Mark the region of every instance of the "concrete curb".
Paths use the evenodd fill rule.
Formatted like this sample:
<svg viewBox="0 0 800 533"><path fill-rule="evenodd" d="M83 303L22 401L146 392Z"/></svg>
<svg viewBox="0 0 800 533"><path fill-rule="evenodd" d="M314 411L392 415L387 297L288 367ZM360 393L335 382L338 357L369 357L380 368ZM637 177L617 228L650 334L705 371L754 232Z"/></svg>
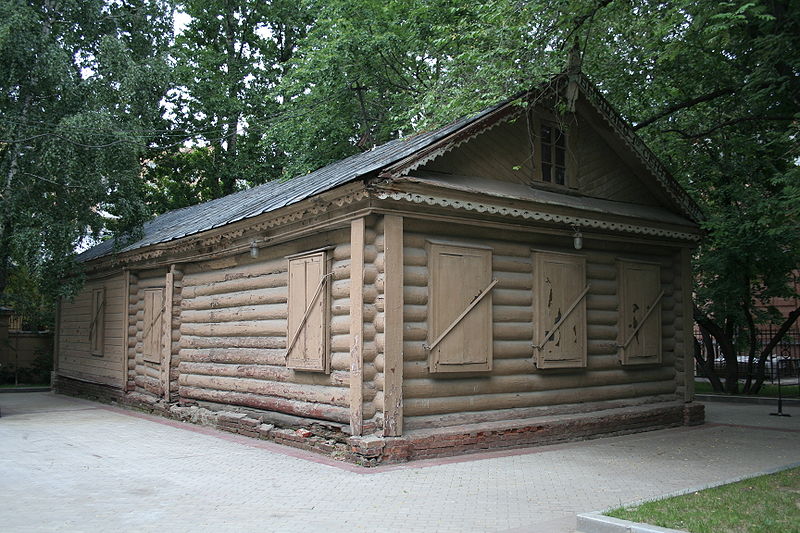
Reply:
<svg viewBox="0 0 800 533"><path fill-rule="evenodd" d="M662 500L729 484L757 477L776 473L793 468L800 467L800 462L796 462L748 475L740 476L719 482L682 490L652 498L635 501L603 510L577 514L577 533L687 533L683 530L670 529L643 523L639 523L610 517L603 514L613 509L621 507L631 507L650 502Z"/></svg>
<svg viewBox="0 0 800 533"><path fill-rule="evenodd" d="M48 386L42 386L40 387L28 387L6 388L0 388L0 393L15 393L38 392L48 392L52 389Z"/></svg>
<svg viewBox="0 0 800 533"><path fill-rule="evenodd" d="M695 394L695 400L701 402L741 403L767 405L778 405L778 399L771 397L740 396L715 394ZM783 405L795 407L800 405L800 398L793 397L789 398L782 398Z"/></svg>
<svg viewBox="0 0 800 533"><path fill-rule="evenodd" d="M665 528L642 523L633 522L606 516L599 512L583 513L577 515L577 531L584 533L687 533L684 531Z"/></svg>

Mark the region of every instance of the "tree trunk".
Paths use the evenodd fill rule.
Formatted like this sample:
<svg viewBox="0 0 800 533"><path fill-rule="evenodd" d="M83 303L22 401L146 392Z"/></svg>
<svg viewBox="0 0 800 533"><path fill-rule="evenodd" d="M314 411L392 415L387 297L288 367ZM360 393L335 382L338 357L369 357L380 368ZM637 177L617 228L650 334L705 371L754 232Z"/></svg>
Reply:
<svg viewBox="0 0 800 533"><path fill-rule="evenodd" d="M711 363L710 363L702 357L701 345L696 338L693 338L694 350L694 356L695 360L703 370L706 377L708 378L714 392L723 392L723 386L713 367L713 358Z"/></svg>
<svg viewBox="0 0 800 533"><path fill-rule="evenodd" d="M763 384L765 374L764 369L766 360L780 341L790 328L800 316L800 306L790 313L784 322L766 346L761 351L756 368L756 376L755 381L749 392L752 394L758 394Z"/></svg>
<svg viewBox="0 0 800 533"><path fill-rule="evenodd" d="M753 365L755 358L757 347L758 335L758 331L755 325L749 305L745 304L743 307L748 329L749 345L749 349L747 363L746 380L743 391L746 395L751 392L751 388L753 376Z"/></svg>
<svg viewBox="0 0 800 533"><path fill-rule="evenodd" d="M738 363L735 348L731 340L731 337L726 334L726 330L730 331L730 321L727 321L728 325L725 330L717 324L695 306L694 309L694 318L697 323L716 339L726 364L725 381L725 392L732 394L738 394Z"/></svg>

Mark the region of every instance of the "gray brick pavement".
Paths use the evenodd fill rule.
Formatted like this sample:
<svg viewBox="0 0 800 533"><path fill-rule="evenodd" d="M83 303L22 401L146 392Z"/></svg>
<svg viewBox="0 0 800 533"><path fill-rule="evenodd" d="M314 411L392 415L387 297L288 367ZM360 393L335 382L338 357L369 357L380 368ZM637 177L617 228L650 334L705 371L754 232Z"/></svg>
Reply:
<svg viewBox="0 0 800 533"><path fill-rule="evenodd" d="M800 461L800 411L791 418L768 417L769 406L708 404L707 411L711 424L695 428L681 428L561 445L368 470L322 463L317 456L271 444L111 409L91 402L44 393L0 395L0 526L3 531L238 531L290 532L387 531L464 532L473 531L558 532L575 530L575 513L604 508L749 474Z"/></svg>

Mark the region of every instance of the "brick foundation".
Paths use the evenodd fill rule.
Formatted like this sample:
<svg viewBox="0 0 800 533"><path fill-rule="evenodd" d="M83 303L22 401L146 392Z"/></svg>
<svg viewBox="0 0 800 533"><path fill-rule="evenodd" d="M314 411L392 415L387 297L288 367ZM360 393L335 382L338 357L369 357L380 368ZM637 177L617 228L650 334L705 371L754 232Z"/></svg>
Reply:
<svg viewBox="0 0 800 533"><path fill-rule="evenodd" d="M120 389L58 376L53 388L59 393L112 403L172 419L213 427L220 430L323 454L341 460L365 466L371 466L497 450L543 445L688 425L698 425L704 423L704 405L695 403L667 402L568 415L563 415L412 431L401 437L384 437L373 435L353 437L338 429L322 424L311 424L306 427L277 427L253 412L217 411L195 405L167 404L155 397L136 393L123 394Z"/></svg>

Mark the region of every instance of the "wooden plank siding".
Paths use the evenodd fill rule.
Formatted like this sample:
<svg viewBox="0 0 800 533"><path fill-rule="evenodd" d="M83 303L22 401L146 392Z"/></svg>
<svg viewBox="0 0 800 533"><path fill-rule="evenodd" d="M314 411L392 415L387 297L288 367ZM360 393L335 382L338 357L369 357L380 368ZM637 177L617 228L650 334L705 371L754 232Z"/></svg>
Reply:
<svg viewBox="0 0 800 533"><path fill-rule="evenodd" d="M535 235L523 237L483 230L453 228L451 236L432 232L432 226L418 220L406 224L404 255L404 366L403 401L406 429L518 418L553 412L579 402L595 406L612 403L616 405L675 399L678 376L675 365L683 365L676 358L676 339L682 336L682 300L675 295L681 288L674 284L678 270L675 261L679 254L675 248L603 243L587 240L583 251L570 250L571 239ZM493 362L491 371L456 374L447 377L429 372L429 355L424 346L428 335L429 259L425 244L431 239L443 239L466 245L487 246L492 248L492 278L499 280L493 292L492 310ZM533 363L533 258L532 249L579 254L586 259L586 282L592 286L586 296L587 360L585 368L537 369ZM657 261L661 267L661 289L665 294L662 304L662 364L637 367L621 366L617 347L618 317L617 259L621 256L634 260Z"/></svg>
<svg viewBox="0 0 800 533"><path fill-rule="evenodd" d="M161 346L163 337L163 316L158 316L158 320L153 321L160 312L166 280L167 269L159 268L135 273L136 283L131 282L131 291L129 308L131 315L128 343L129 349L129 359L132 355L133 364L129 361L129 382L133 381L133 391L159 398L163 396L164 392L161 364L161 349L151 348L156 356L146 355L146 340L150 340L153 346ZM146 316L148 301L153 307L153 316Z"/></svg>
<svg viewBox="0 0 800 533"><path fill-rule="evenodd" d="M180 288L178 349L174 357L177 367L178 396L182 399L243 406L280 412L292 415L349 424L350 324L350 251L349 228L278 246L261 248L259 258L253 258L247 253L222 260L200 262L184 265ZM288 306L288 256L326 247L330 247L326 255L330 256L330 373L288 369L286 363ZM365 368L365 379L375 377Z"/></svg>
<svg viewBox="0 0 800 533"><path fill-rule="evenodd" d="M101 279L88 280L80 292L71 300L63 300L60 306L58 336L58 369L59 375L103 384L121 388L123 384L123 359L124 349L122 322L124 276L121 274ZM102 317L98 317L97 323L102 325L102 349L92 354L90 333L94 318L92 314L92 297L100 292L103 294Z"/></svg>

